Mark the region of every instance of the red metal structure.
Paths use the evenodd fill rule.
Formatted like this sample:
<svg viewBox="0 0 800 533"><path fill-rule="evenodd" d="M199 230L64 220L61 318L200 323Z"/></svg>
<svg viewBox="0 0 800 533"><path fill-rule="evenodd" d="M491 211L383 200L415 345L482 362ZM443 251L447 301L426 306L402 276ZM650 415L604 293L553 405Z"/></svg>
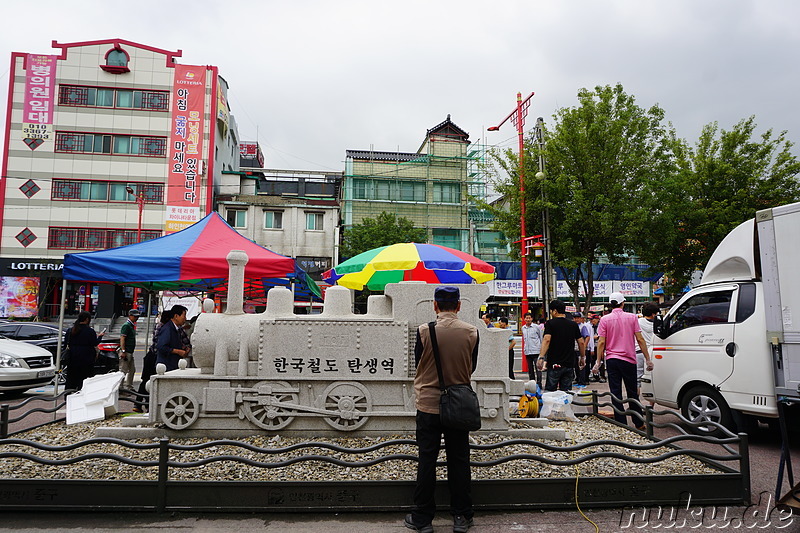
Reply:
<svg viewBox="0 0 800 533"><path fill-rule="evenodd" d="M519 160L518 164L519 174L520 196L520 241L521 265L522 286L521 319L528 311L527 278L527 261L525 244L526 240L525 219L524 150L524 140L523 129L531 98L536 94L532 92L528 97L523 100L521 93L517 93L517 105L515 110L504 119L497 126L489 127L487 131L497 131L510 118L517 130L519 146Z"/></svg>

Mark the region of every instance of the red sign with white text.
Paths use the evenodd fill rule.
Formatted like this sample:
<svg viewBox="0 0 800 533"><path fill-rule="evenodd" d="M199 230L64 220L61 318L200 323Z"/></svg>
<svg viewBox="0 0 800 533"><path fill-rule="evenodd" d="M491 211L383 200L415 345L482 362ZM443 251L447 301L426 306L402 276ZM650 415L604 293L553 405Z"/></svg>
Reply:
<svg viewBox="0 0 800 533"><path fill-rule="evenodd" d="M57 56L47 55L28 54L26 58L26 77L23 110L22 139L38 140L32 150L44 140L49 140L52 136L56 67Z"/></svg>
<svg viewBox="0 0 800 533"><path fill-rule="evenodd" d="M206 86L206 66L176 65L171 107L171 125L167 188L167 204L165 232L172 233L186 228L200 219L200 195L201 187L200 178L203 173L203 144Z"/></svg>

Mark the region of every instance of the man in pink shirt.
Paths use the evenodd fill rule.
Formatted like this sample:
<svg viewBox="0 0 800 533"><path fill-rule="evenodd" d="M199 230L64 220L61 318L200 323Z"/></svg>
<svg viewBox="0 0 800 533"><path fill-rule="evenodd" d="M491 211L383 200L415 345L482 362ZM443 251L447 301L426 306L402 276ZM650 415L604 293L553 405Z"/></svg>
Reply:
<svg viewBox="0 0 800 533"><path fill-rule="evenodd" d="M648 372L654 368L636 315L623 311L624 295L618 292L610 294L611 313L602 317L598 327L597 361L593 369L594 374L598 372L603 361L605 359L608 381L611 394L616 398L622 399L622 385L624 381L627 398L639 400L635 343L637 342L645 359ZM639 415L630 417L637 429L644 429L644 423L640 404L631 402L628 408ZM620 400L612 400L615 410L614 419L623 424L627 424L627 416L621 412L626 408Z"/></svg>

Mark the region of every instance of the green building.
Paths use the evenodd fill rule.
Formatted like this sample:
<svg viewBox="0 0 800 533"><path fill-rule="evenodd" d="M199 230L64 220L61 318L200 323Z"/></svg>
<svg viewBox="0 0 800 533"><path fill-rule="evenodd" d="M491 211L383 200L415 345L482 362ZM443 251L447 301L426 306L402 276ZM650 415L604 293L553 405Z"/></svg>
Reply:
<svg viewBox="0 0 800 533"><path fill-rule="evenodd" d="M475 226L471 222L470 212L474 207L470 197L485 190L476 162L482 153L469 143L469 134L453 123L448 115L446 120L428 130L420 148L414 153L365 150L347 150L342 192L341 210L342 228L346 230L366 218L374 218L384 211L409 219L417 227L427 229L429 242L468 252L472 251L477 240Z"/></svg>

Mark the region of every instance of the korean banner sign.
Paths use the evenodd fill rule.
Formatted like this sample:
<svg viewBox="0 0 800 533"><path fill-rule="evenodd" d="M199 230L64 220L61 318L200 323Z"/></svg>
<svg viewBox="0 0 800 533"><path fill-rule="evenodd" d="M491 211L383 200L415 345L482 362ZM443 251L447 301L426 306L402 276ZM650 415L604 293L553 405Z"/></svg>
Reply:
<svg viewBox="0 0 800 533"><path fill-rule="evenodd" d="M622 292L621 293L626 296L637 297L650 297L650 283L642 281L614 281L614 291Z"/></svg>
<svg viewBox="0 0 800 533"><path fill-rule="evenodd" d="M206 68L200 66L176 65L171 108L171 125L169 155L167 206L165 232L170 233L182 230L200 219L200 196L203 159L204 114L206 90Z"/></svg>
<svg viewBox="0 0 800 533"><path fill-rule="evenodd" d="M28 54L26 58L26 77L23 109L22 132L22 138L28 147L34 150L46 140L50 140L53 134L52 130L54 106L55 80L57 56Z"/></svg>
<svg viewBox="0 0 800 533"><path fill-rule="evenodd" d="M508 297L522 297L522 280L491 280L485 284L489 287L491 296ZM530 298L538 298L540 293L539 284L539 280L527 280L527 296Z"/></svg>
<svg viewBox="0 0 800 533"><path fill-rule="evenodd" d="M593 298L603 298L608 296L612 291L612 281L593 281ZM565 280L557 280L557 297L562 298L572 298L572 292ZM585 297L586 293L584 283L580 282L578 287L579 293L579 297Z"/></svg>

